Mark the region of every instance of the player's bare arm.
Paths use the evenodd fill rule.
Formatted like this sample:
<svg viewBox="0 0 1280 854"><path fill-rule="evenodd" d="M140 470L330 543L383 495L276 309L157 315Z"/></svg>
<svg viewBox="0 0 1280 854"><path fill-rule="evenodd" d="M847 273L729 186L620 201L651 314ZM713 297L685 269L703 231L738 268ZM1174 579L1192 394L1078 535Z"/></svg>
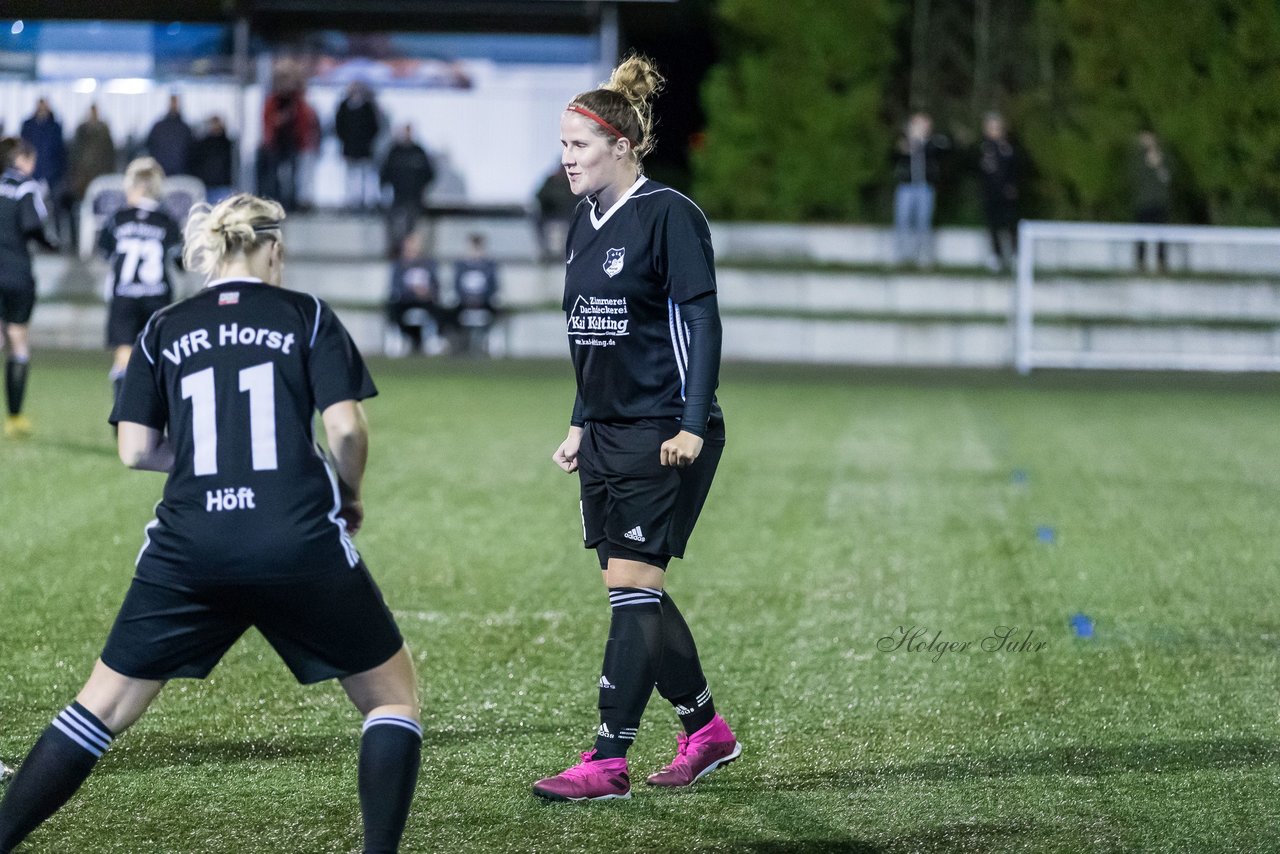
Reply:
<svg viewBox="0 0 1280 854"><path fill-rule="evenodd" d="M360 491L368 456L368 425L362 404L358 401L348 400L332 404L323 411L322 416L328 444L338 479L342 508L339 514L347 524L347 530L354 535L361 527L364 514Z"/></svg>
<svg viewBox="0 0 1280 854"><path fill-rule="evenodd" d="M118 424L118 454L123 464L133 469L166 473L171 472L174 464L174 455L172 447L162 432L152 427L132 422L123 421Z"/></svg>

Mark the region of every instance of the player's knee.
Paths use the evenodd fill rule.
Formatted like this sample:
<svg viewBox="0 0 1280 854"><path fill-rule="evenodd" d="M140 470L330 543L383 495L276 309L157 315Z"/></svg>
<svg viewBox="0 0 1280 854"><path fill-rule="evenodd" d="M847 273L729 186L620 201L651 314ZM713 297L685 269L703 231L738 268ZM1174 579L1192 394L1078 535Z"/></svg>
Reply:
<svg viewBox="0 0 1280 854"><path fill-rule="evenodd" d="M393 707L405 711L393 713L416 717L420 713L414 664L406 645L402 647L387 661L371 670L344 678L340 682L353 703L361 713L367 717L379 709Z"/></svg>
<svg viewBox="0 0 1280 854"><path fill-rule="evenodd" d="M614 543L607 543L607 560L627 561L644 564L665 571L671 559L671 555L657 554L648 554ZM602 568L607 568L607 563L602 561Z"/></svg>
<svg viewBox="0 0 1280 854"><path fill-rule="evenodd" d="M160 683L129 679L127 684L108 686L87 684L77 697L77 701L94 715L113 735L120 735L140 719L159 690Z"/></svg>

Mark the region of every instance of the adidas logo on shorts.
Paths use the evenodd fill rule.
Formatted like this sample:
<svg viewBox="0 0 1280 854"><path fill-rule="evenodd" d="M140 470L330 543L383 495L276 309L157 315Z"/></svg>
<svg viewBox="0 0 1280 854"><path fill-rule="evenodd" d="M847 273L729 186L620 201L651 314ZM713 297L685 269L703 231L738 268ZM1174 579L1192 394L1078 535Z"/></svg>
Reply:
<svg viewBox="0 0 1280 854"><path fill-rule="evenodd" d="M610 683L606 676L602 674L599 680L599 689L613 689L616 687L611 683Z"/></svg>
<svg viewBox="0 0 1280 854"><path fill-rule="evenodd" d="M645 542L645 538L639 525L623 534L625 538L641 543Z"/></svg>

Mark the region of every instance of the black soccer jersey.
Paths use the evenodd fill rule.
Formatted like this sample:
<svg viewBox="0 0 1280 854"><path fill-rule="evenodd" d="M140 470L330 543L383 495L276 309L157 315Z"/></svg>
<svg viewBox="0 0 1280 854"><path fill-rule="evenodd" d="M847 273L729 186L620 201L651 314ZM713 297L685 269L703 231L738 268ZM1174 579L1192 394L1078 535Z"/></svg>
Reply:
<svg viewBox="0 0 1280 854"><path fill-rule="evenodd" d="M39 184L16 169L5 170L0 180L0 284L34 287L30 253L27 242L34 239L52 247L51 242L44 229L47 218L47 211L42 198Z"/></svg>
<svg viewBox="0 0 1280 854"><path fill-rule="evenodd" d="M575 414L585 421L632 421L648 418L680 418L684 412L686 374L689 364L689 332L681 315L681 304L717 291L709 224L699 207L677 191L642 176L609 211L598 211L594 199L586 199L576 208L568 234L564 312L581 407ZM721 421L719 406L711 404L710 421Z"/></svg>
<svg viewBox="0 0 1280 854"><path fill-rule="evenodd" d="M99 233L97 250L108 259L110 269L104 288L106 298L172 298L171 262L182 246L182 237L178 223L155 202L144 202L138 206L121 208L108 219Z"/></svg>
<svg viewBox="0 0 1280 854"><path fill-rule="evenodd" d="M197 580L274 581L303 578L355 567L359 558L337 514L340 506L336 479L313 434L314 413L343 400L362 400L378 393L363 361L343 325L325 303L310 295L270 286L256 280L218 280L190 298L155 313L138 339L111 422L129 421L167 431L176 459L138 561L138 576L189 582Z"/></svg>

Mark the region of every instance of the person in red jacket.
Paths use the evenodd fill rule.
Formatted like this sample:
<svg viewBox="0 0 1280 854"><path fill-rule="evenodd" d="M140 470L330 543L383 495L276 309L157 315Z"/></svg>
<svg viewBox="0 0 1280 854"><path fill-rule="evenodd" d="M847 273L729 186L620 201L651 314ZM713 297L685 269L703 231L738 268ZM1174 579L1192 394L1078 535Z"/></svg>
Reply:
<svg viewBox="0 0 1280 854"><path fill-rule="evenodd" d="M319 146L319 123L315 112L307 102L303 85L293 74L281 74L264 104L263 117L263 139L259 160L259 186L263 195L278 199L287 211L297 209L301 198L307 196L303 189L301 156L316 151Z"/></svg>

